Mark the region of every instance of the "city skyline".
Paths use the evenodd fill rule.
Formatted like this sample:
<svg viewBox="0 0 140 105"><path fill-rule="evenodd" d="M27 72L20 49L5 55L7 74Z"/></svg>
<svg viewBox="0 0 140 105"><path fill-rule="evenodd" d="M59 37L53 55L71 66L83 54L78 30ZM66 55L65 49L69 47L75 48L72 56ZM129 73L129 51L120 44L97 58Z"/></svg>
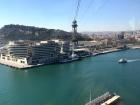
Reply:
<svg viewBox="0 0 140 105"><path fill-rule="evenodd" d="M21 0L23 1L15 0L1 0L0 3L0 16L1 18L0 23L0 27L1 27L8 24L16 24L32 26L41 27L52 29L61 29L67 31L72 31L71 26L74 16L77 4L77 0L47 0L35 0L37 1L31 0ZM82 32L87 31L116 31L135 30L140 29L140 14L138 14L139 9L140 5L140 1L138 0L85 0L87 1L82 0L81 3L78 16L77 19L79 27L78 26L78 31Z"/></svg>

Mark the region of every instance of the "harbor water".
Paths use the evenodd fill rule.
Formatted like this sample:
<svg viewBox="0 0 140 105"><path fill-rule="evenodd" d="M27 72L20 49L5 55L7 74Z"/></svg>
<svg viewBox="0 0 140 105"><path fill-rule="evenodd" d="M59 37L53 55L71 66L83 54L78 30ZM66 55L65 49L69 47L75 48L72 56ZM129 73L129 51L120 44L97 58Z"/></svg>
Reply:
<svg viewBox="0 0 140 105"><path fill-rule="evenodd" d="M103 94L108 91L112 92L116 92L117 94L121 96L121 99L124 105L140 105L140 67L140 49L134 50L129 50L117 52L86 58L82 60L70 63L48 65L40 67L22 70L17 69L8 67L0 64L0 105L85 105L89 101L90 97L90 91L93 99ZM128 63L124 64L119 64L118 61L121 58L128 58Z"/></svg>

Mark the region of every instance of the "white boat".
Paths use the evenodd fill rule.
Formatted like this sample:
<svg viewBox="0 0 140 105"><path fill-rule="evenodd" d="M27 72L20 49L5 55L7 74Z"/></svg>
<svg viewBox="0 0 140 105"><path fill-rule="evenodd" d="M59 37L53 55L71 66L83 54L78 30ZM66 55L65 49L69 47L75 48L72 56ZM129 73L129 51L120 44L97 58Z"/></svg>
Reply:
<svg viewBox="0 0 140 105"><path fill-rule="evenodd" d="M126 58L122 58L117 62L120 63L127 63L127 59Z"/></svg>

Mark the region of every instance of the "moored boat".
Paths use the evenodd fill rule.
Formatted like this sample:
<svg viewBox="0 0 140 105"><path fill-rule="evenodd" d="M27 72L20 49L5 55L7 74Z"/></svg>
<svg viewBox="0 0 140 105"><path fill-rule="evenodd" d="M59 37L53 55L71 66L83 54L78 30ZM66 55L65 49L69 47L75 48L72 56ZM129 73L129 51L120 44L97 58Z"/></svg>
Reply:
<svg viewBox="0 0 140 105"><path fill-rule="evenodd" d="M80 57L76 54L72 53L72 54L69 58L65 59L59 61L59 63L66 63L75 61L80 60Z"/></svg>

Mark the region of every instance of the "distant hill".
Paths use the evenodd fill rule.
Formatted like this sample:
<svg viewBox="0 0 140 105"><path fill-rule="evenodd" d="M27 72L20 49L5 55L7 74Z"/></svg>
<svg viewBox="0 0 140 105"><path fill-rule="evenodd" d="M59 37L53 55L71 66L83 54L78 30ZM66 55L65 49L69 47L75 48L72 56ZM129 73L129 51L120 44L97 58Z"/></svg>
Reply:
<svg viewBox="0 0 140 105"><path fill-rule="evenodd" d="M12 25L6 25L0 29L0 37L4 37L2 38L7 41L12 40L42 40L55 39L70 40L72 39L72 34L71 32L67 32L62 30L48 29L44 28L40 28L32 26L16 25L10 24ZM77 36L78 40L88 40L91 39L87 36L83 35L79 33Z"/></svg>

